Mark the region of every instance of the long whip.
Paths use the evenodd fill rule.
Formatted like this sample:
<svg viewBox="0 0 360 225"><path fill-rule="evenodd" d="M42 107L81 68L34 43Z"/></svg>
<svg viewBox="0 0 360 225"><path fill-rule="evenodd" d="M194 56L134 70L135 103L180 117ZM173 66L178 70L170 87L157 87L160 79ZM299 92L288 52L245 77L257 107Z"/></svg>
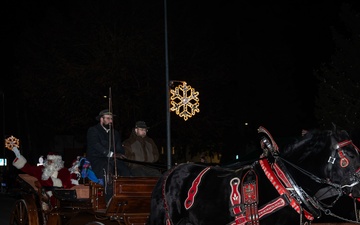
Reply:
<svg viewBox="0 0 360 225"><path fill-rule="evenodd" d="M110 130L111 134L109 136L110 140L109 141L109 148L113 147L113 155L112 155L114 162L114 166L115 170L114 172L116 177L118 176L117 172L117 168L116 151L115 133L115 132L113 108L112 105L112 97L111 86L109 89L109 111L112 116L113 114L113 120L111 124L110 125Z"/></svg>

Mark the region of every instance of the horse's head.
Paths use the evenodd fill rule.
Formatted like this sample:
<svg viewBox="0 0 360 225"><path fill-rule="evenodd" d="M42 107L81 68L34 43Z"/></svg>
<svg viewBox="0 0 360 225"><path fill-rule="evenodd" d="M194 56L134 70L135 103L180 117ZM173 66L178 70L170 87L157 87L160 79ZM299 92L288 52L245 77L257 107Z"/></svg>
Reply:
<svg viewBox="0 0 360 225"><path fill-rule="evenodd" d="M355 198L360 198L360 152L359 148L355 146L351 140L349 135L346 131L337 129L335 125L334 125L332 130L313 130L308 132L297 142L287 147L283 153L283 157L322 179L339 186L344 194L349 195Z"/></svg>
<svg viewBox="0 0 360 225"><path fill-rule="evenodd" d="M347 132L343 130L337 130L335 124L333 130L329 134L331 141L328 158L326 172L327 176L330 180L330 181L341 185L342 189L344 193L350 195L355 198L360 198L360 149L354 145Z"/></svg>

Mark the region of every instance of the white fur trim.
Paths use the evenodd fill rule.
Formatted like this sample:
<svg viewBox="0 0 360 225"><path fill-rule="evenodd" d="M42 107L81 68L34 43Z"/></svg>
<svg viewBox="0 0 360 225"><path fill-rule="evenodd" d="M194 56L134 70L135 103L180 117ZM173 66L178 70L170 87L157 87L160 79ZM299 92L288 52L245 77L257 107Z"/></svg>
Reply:
<svg viewBox="0 0 360 225"><path fill-rule="evenodd" d="M47 191L46 193L50 198L53 194L52 191Z"/></svg>
<svg viewBox="0 0 360 225"><path fill-rule="evenodd" d="M71 179L71 183L75 185L79 185L79 181L74 179Z"/></svg>
<svg viewBox="0 0 360 225"><path fill-rule="evenodd" d="M51 176L53 178L57 178L58 176L58 171L54 171Z"/></svg>
<svg viewBox="0 0 360 225"><path fill-rule="evenodd" d="M62 157L59 155L47 155L47 159L49 160L53 160L58 159L62 160Z"/></svg>
<svg viewBox="0 0 360 225"><path fill-rule="evenodd" d="M53 186L56 187L62 187L62 181L61 180L57 178L51 177L51 178L53 182Z"/></svg>
<svg viewBox="0 0 360 225"><path fill-rule="evenodd" d="M27 161L21 154L20 157L14 159L13 163L12 163L14 167L16 167L18 169L22 169L27 162Z"/></svg>

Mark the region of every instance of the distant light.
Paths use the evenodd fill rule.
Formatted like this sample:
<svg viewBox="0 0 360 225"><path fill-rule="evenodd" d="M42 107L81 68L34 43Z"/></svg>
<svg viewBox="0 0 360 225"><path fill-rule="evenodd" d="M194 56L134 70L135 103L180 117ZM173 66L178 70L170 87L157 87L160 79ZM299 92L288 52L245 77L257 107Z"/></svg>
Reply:
<svg viewBox="0 0 360 225"><path fill-rule="evenodd" d="M103 98L107 98L106 94L105 96L104 94Z"/></svg>
<svg viewBox="0 0 360 225"><path fill-rule="evenodd" d="M249 123L245 122L245 126L248 126L248 124Z"/></svg>
<svg viewBox="0 0 360 225"><path fill-rule="evenodd" d="M235 159L236 157L236 160L239 159L239 155L236 155Z"/></svg>
<svg viewBox="0 0 360 225"><path fill-rule="evenodd" d="M7 159L5 158L0 158L0 166L7 166Z"/></svg>

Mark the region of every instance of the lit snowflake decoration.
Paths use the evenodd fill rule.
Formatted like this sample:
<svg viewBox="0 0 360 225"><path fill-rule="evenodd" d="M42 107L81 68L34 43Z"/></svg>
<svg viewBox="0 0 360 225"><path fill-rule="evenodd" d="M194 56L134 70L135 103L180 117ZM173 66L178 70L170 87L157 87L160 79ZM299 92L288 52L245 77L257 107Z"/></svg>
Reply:
<svg viewBox="0 0 360 225"><path fill-rule="evenodd" d="M170 109L171 111L175 111L177 115L184 118L185 122L186 121L190 118L195 115L196 111L198 113L200 112L199 107L199 97L198 99L199 92L195 91L196 90L189 85L188 87L186 82L182 82L179 86L175 88L175 90L171 89L170 91L171 95L170 99L170 103L172 107Z"/></svg>
<svg viewBox="0 0 360 225"><path fill-rule="evenodd" d="M19 143L20 145L19 139L15 138L17 137L11 136L6 139L5 140L5 147L10 150L14 149L12 148L15 147L19 148Z"/></svg>

